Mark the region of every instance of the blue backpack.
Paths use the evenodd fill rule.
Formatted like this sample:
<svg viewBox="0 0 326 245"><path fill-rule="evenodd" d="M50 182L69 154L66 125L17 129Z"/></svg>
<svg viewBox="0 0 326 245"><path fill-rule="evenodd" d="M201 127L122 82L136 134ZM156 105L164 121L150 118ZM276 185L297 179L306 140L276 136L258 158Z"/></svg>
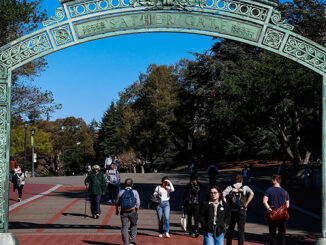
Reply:
<svg viewBox="0 0 326 245"><path fill-rule="evenodd" d="M132 190L133 189L125 189L125 190L122 196L121 197L121 208L124 209L130 209L135 207L136 201L134 194Z"/></svg>

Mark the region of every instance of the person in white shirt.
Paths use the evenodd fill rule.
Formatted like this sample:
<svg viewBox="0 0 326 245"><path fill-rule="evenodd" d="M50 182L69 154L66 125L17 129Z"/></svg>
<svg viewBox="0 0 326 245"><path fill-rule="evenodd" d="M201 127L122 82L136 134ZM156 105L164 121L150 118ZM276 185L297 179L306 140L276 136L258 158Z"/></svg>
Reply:
<svg viewBox="0 0 326 245"><path fill-rule="evenodd" d="M175 190L172 183L171 182L168 178L167 176L166 176L162 178L162 184L156 187L154 193L154 195L156 195L160 197L161 201L159 205L157 207L157 214L159 222L159 237L162 238L163 236L163 232L166 238L170 238L169 231L169 226L170 206L170 202L169 204L170 197L170 193L175 191L173 190ZM163 228L163 223L164 225L164 231Z"/></svg>
<svg viewBox="0 0 326 245"><path fill-rule="evenodd" d="M115 169L115 167L114 163L111 163L110 168L110 169L106 171L105 178L107 183L108 195L108 203L111 204L111 203L114 204L118 195L118 193L120 182L120 176L118 170Z"/></svg>
<svg viewBox="0 0 326 245"><path fill-rule="evenodd" d="M22 194L25 183L26 175L25 171L19 166L17 166L16 171L13 178L14 188L14 192L16 188L17 189L18 189L18 201L19 203L22 199Z"/></svg>
<svg viewBox="0 0 326 245"><path fill-rule="evenodd" d="M112 159L110 155L108 155L105 160L104 169L109 170L110 168L111 162L112 164Z"/></svg>

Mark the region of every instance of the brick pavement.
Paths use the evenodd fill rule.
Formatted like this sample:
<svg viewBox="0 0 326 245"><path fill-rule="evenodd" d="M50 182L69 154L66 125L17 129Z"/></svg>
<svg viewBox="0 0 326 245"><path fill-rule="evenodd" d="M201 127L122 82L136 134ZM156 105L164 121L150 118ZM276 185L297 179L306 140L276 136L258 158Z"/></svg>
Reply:
<svg viewBox="0 0 326 245"><path fill-rule="evenodd" d="M87 244L110 245L122 244L121 239L120 230L121 226L120 217L115 215L113 207L104 203L101 205L102 209L102 214L99 220L90 218L89 203L86 201L86 217L85 214L85 187L81 186L63 186L55 191L20 208L14 210L10 212L9 225L9 231L13 233L17 237L20 244L26 245L31 244L35 245L44 244L56 245L67 244L71 245L76 244ZM196 239L188 237L184 232L182 232L179 225L180 213L179 205L183 190L183 185L187 180L187 176L183 176L182 179L173 179L176 184L176 192L172 194L171 213L170 219L171 227L171 238L167 239L157 238L157 220L155 211L147 208L147 201L156 184L151 183L144 183L134 186L141 192L142 204L139 217L138 226L137 244L153 244L157 245L164 244L177 244L202 245L203 240L202 236ZM246 227L246 245L265 244L268 237L268 230L266 225L261 218L261 203L259 198L254 202ZM287 239L288 245L313 244L314 240L317 237L309 232L290 230ZM229 179L226 175L223 181ZM201 176L202 182L206 180ZM135 178L141 179L141 175ZM233 244L237 244L236 239ZM79 178L82 182L83 177Z"/></svg>

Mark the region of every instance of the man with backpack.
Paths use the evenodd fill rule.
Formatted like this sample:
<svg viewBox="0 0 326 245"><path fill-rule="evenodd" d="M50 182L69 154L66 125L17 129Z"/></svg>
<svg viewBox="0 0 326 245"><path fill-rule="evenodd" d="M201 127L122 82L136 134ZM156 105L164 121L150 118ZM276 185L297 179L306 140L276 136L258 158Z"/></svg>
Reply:
<svg viewBox="0 0 326 245"><path fill-rule="evenodd" d="M223 195L226 199L231 211L231 219L228 230L226 235L227 237L227 241L226 245L232 245L232 239L234 231L235 226L236 222L238 226L238 245L243 245L245 238L245 224L247 215L246 211L249 204L253 198L254 194L252 190L247 186L243 184L243 176L238 173L235 177L235 183L229 186L223 191Z"/></svg>
<svg viewBox="0 0 326 245"><path fill-rule="evenodd" d="M108 202L114 204L116 201L117 196L120 183L120 176L118 171L115 167L114 163L111 163L110 168L109 170L106 170L105 176L107 184L108 184Z"/></svg>
<svg viewBox="0 0 326 245"><path fill-rule="evenodd" d="M137 229L138 213L140 205L140 200L139 195L137 191L132 189L133 185L133 181L130 177L125 180L125 189L120 191L117 199L116 206L116 215L119 215L119 206L120 208L120 214L122 226L121 230L122 238L124 245L129 245L129 241L128 224L130 221L130 245L136 245L135 241L136 239Z"/></svg>

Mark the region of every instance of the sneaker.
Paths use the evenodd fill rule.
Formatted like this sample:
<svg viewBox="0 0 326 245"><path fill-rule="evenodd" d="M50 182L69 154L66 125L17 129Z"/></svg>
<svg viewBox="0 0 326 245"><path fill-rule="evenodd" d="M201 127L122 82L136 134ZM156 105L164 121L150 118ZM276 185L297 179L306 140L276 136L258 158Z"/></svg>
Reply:
<svg viewBox="0 0 326 245"><path fill-rule="evenodd" d="M159 238L163 238L163 234L159 234Z"/></svg>
<svg viewBox="0 0 326 245"><path fill-rule="evenodd" d="M190 235L192 236L190 237L195 238L195 234L194 233Z"/></svg>
<svg viewBox="0 0 326 245"><path fill-rule="evenodd" d="M98 214L94 215L96 216L96 220L97 219L101 216Z"/></svg>
<svg viewBox="0 0 326 245"><path fill-rule="evenodd" d="M136 245L135 241L134 243L130 243L130 245Z"/></svg>
<svg viewBox="0 0 326 245"><path fill-rule="evenodd" d="M199 233L195 233L195 238L198 238L199 237Z"/></svg>
<svg viewBox="0 0 326 245"><path fill-rule="evenodd" d="M21 198L18 198L18 202L21 202Z"/></svg>
<svg viewBox="0 0 326 245"><path fill-rule="evenodd" d="M170 236L168 232L166 232L165 235L166 238L170 238Z"/></svg>
<svg viewBox="0 0 326 245"><path fill-rule="evenodd" d="M94 214L93 217L95 220L97 217L97 215Z"/></svg>

